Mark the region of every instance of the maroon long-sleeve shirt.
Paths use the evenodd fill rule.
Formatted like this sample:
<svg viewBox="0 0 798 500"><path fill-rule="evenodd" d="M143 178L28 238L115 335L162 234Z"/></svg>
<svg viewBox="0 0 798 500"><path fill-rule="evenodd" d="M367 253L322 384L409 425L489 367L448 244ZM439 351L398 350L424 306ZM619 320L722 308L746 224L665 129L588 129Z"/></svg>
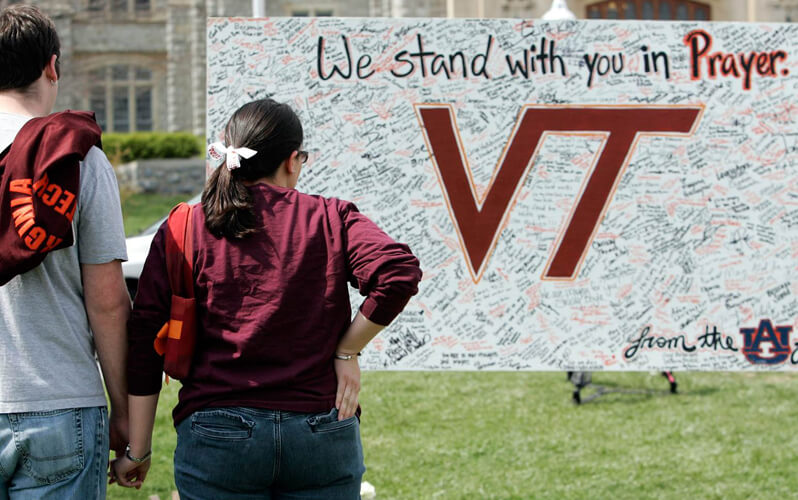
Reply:
<svg viewBox="0 0 798 500"><path fill-rule="evenodd" d="M349 202L304 194L292 189L259 184L249 187L262 231L241 240L218 239L206 231L204 213L198 204L193 212L193 244L194 288L198 309L198 340L190 376L185 379L173 414L175 425L196 410L207 407L242 406L304 412L322 412L334 407L337 384L333 363L336 345L352 320L347 286L350 282L366 297L359 310L373 322L387 326L401 311L415 292L422 273L417 259L406 246L391 239ZM161 388L163 359L154 352L153 344L157 331L168 320L171 294L164 258L164 226L156 234L141 276L129 327L128 387L132 395L156 394Z"/></svg>

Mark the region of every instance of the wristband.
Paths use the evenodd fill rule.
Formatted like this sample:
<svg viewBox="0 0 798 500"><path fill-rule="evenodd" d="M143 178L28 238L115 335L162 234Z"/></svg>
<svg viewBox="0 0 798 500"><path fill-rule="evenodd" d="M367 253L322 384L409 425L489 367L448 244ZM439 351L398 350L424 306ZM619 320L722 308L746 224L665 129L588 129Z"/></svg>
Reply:
<svg viewBox="0 0 798 500"><path fill-rule="evenodd" d="M144 462L150 459L152 454L151 450L147 452L144 456L139 458L133 457L130 453L130 444L127 444L125 451L125 455L127 459L135 463L139 464Z"/></svg>
<svg viewBox="0 0 798 500"><path fill-rule="evenodd" d="M344 354L335 353L335 358L341 360L350 360L355 357L360 356L360 352L355 355L348 354L344 355Z"/></svg>

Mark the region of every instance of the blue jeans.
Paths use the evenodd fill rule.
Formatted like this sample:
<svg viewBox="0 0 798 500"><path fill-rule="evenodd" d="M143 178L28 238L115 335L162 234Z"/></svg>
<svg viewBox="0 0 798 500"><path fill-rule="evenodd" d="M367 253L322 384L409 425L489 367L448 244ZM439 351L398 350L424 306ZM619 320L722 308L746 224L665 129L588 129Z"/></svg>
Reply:
<svg viewBox="0 0 798 500"><path fill-rule="evenodd" d="M105 406L26 413L0 414L0 500L47 499L59 500L68 499L105 499L109 446L108 415Z"/></svg>
<svg viewBox="0 0 798 500"><path fill-rule="evenodd" d="M318 414L311 414L236 407L232 408L211 408L198 411L182 421L177 428L178 439L175 454L175 480L181 500L220 499L265 499L284 500L293 499L346 500L359 499L361 479L365 471L358 421L355 416L339 422L337 410Z"/></svg>

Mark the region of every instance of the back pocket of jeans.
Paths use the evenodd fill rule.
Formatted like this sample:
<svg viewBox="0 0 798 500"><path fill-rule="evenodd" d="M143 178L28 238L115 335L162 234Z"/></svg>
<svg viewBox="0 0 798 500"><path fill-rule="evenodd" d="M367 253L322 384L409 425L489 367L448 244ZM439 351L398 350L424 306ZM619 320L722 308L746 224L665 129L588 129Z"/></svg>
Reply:
<svg viewBox="0 0 798 500"><path fill-rule="evenodd" d="M29 476L41 484L50 484L64 480L78 473L84 466L83 446L84 440L80 408L53 411L18 414L15 424L16 443L23 455L23 468Z"/></svg>
<svg viewBox="0 0 798 500"><path fill-rule="evenodd" d="M353 416L344 420L338 421L338 410L334 408L329 412L314 415L308 418L307 422L312 432L330 432L347 428L355 425L357 421L357 417Z"/></svg>
<svg viewBox="0 0 798 500"><path fill-rule="evenodd" d="M253 421L246 418L242 415L229 410L217 409L212 410L204 410L196 412L192 415L191 425L191 429L194 433L211 439L228 440L242 440L249 439L252 434L252 429L255 425Z"/></svg>

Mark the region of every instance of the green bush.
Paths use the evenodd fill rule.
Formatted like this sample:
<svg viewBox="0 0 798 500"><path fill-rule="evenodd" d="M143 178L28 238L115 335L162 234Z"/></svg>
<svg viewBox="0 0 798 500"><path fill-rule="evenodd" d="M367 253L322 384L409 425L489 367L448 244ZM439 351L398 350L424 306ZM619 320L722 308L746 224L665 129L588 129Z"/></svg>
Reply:
<svg viewBox="0 0 798 500"><path fill-rule="evenodd" d="M186 132L135 132L133 133L107 133L102 136L103 149L111 161L116 164L151 158L186 158L198 155L203 151L204 139L198 137Z"/></svg>

